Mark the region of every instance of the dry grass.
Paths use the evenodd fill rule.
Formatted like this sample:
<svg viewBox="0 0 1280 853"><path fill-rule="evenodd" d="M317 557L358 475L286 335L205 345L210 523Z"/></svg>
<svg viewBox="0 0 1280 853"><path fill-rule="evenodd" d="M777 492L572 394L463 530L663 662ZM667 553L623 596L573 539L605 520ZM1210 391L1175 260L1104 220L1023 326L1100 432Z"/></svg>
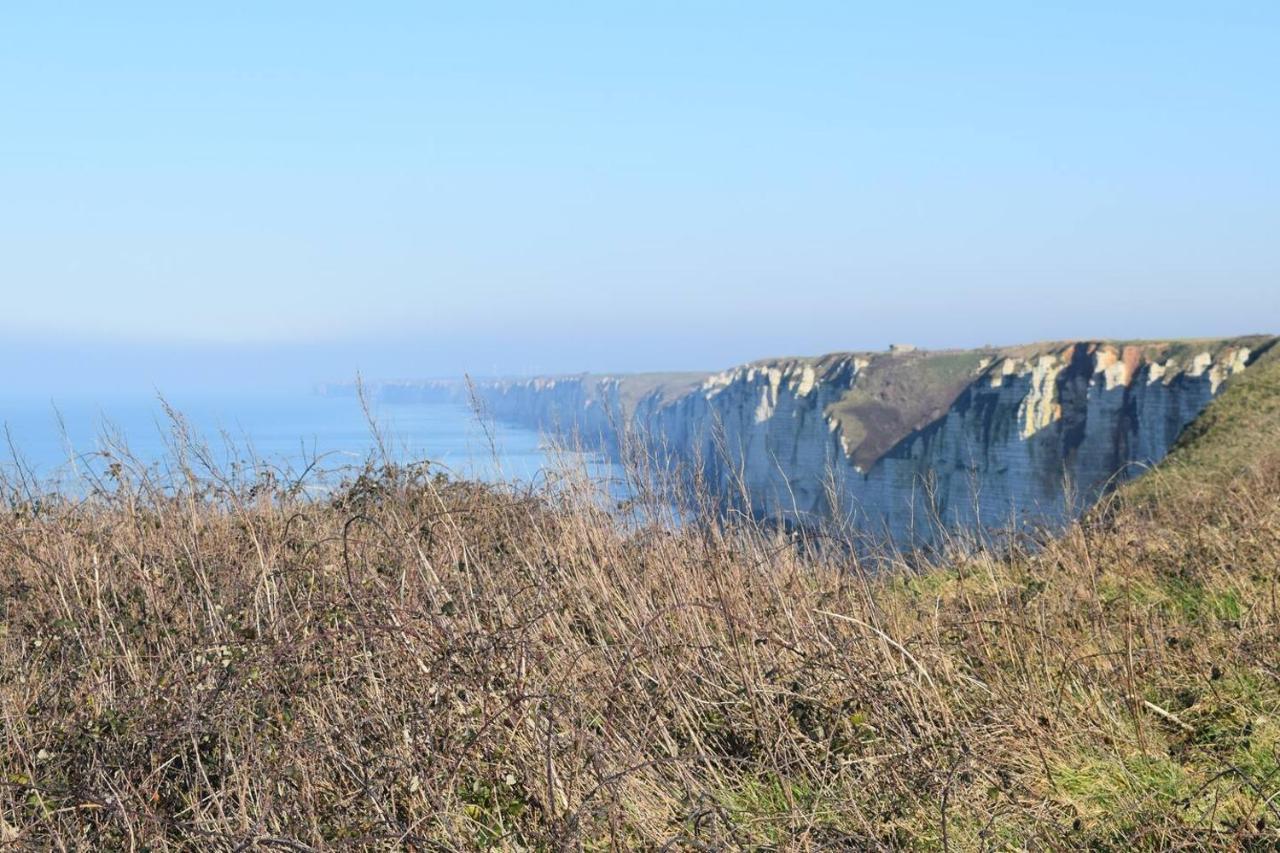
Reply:
<svg viewBox="0 0 1280 853"><path fill-rule="evenodd" d="M445 481L422 469L372 465L322 500L272 474L218 475L194 461L161 481L121 466L86 499L37 496L20 483L7 486L0 532L0 838L29 849L817 849L1144 848L1270 846L1280 823L1280 625L1276 586L1280 541L1280 446L1206 492L1183 488L1155 503L1120 498L1055 539L870 575L833 530L794 538L753 523L636 527L604 512L575 484L534 494Z"/></svg>

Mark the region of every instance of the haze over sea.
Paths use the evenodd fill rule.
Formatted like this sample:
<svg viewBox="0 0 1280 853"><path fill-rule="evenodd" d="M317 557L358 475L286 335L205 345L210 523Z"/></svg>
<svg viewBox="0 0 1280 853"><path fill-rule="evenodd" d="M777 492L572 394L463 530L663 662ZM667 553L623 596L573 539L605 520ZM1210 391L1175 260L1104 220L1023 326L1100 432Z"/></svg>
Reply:
<svg viewBox="0 0 1280 853"><path fill-rule="evenodd" d="M8 437L0 468L11 474L17 461L41 480L72 478L86 467L103 470L104 451L116 454L124 447L138 461L149 466L163 463L171 454L175 425L166 411L166 403L181 416L194 436L205 441L218 464L250 460L299 473L318 459L318 467L328 470L360 464L372 453L380 453L376 434L357 397L327 397L304 391L277 393L190 392L162 397L158 394L68 395L54 398L12 394L0 397L0 418ZM370 410L389 457L398 462L429 461L450 474L492 480L532 482L552 463L552 452L535 431L490 422L461 404L375 402ZM585 460L597 472L603 470L595 456Z"/></svg>

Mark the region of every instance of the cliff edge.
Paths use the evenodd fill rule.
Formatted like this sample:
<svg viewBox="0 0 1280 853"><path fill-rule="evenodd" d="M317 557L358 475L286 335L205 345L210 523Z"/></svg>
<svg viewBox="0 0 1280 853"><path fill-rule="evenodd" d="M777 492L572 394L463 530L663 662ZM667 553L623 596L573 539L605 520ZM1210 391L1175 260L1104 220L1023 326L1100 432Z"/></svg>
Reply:
<svg viewBox="0 0 1280 853"><path fill-rule="evenodd" d="M1059 522L1078 514L1109 487L1132 478L1163 459L1181 435L1231 379L1275 346L1277 337L1258 335L1224 339L1161 341L1075 341L957 351L924 351L902 345L881 353L853 352L758 361L716 373L584 375L481 381L473 391L494 417L550 432L575 434L580 440L618 454L624 434L634 436L689 473L697 473L718 494L756 515L804 523L837 519L903 544L929 540L949 528L975 529ZM391 383L379 392L402 399L415 393L460 396L459 384Z"/></svg>

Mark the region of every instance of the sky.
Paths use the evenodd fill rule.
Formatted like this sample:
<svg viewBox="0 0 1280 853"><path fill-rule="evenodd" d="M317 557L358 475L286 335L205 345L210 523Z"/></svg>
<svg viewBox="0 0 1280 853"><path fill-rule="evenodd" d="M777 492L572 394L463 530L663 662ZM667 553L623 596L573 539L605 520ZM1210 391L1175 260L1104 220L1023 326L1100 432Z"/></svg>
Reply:
<svg viewBox="0 0 1280 853"><path fill-rule="evenodd" d="M11 389L282 386L363 375L374 378L722 367L765 356L883 348L893 340L936 348L1065 338L1213 336L1280 330L1280 4L1269 2L883 3L838 2L278 3L5 3L0 36L0 386Z"/></svg>

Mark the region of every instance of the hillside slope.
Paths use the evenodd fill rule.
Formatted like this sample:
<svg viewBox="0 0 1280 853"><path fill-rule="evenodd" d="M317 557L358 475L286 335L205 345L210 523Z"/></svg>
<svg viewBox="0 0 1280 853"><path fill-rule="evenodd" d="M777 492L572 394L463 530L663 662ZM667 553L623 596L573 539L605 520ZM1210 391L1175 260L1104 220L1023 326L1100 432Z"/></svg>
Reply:
<svg viewBox="0 0 1280 853"><path fill-rule="evenodd" d="M1129 489L1132 495L1157 496L1160 487L1181 490L1197 487L1214 488L1252 462L1274 451L1280 443L1280 348L1275 340L1257 350L1257 357L1246 372L1232 381L1226 393L1214 401L1183 431L1163 464L1161 476L1140 479Z"/></svg>

